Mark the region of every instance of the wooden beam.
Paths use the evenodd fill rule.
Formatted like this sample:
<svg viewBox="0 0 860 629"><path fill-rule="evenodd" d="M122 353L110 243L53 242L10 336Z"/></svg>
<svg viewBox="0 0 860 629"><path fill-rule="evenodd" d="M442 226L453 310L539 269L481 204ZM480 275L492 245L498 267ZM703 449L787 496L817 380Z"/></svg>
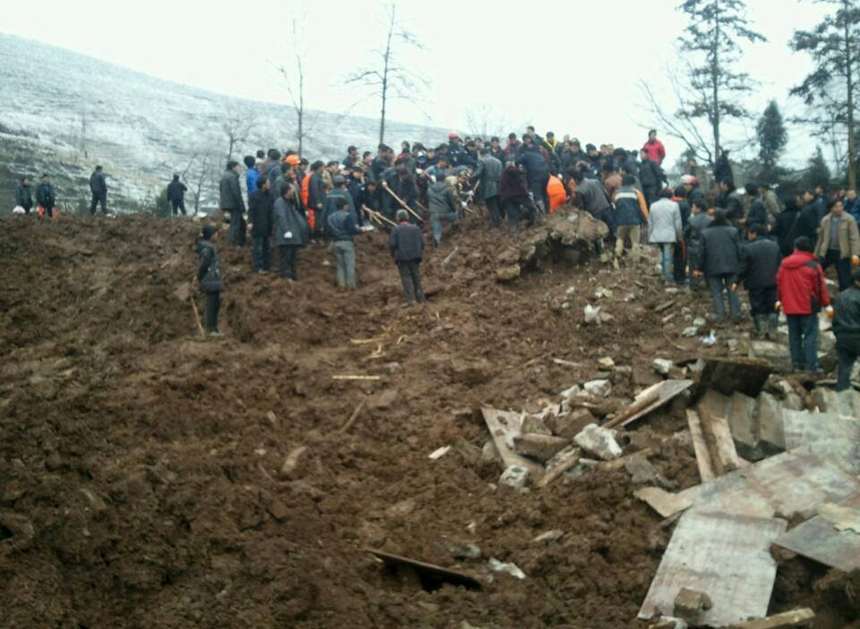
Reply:
<svg viewBox="0 0 860 629"><path fill-rule="evenodd" d="M688 409L686 413L695 453L700 476L702 482L713 480L716 476L713 465L704 435L699 415L694 411Z"/></svg>
<svg viewBox="0 0 860 629"><path fill-rule="evenodd" d="M787 629L803 627L811 627L816 615L811 609L805 608L779 614L762 619L748 621L740 624L734 625L733 629Z"/></svg>

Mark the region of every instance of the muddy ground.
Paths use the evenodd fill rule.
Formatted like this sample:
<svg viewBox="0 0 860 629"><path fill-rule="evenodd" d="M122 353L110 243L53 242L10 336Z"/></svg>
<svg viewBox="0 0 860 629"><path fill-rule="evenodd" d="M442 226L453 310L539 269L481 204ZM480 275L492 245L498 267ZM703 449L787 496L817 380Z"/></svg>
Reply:
<svg viewBox="0 0 860 629"><path fill-rule="evenodd" d="M112 219L4 220L0 232L0 358L0 626L25 628L168 627L563 627L599 629L646 626L634 620L673 529L631 494L636 489L625 470L568 477L524 495L497 485L502 466L481 456L488 434L478 411L482 405L521 410L596 375L601 356L633 369L633 379L616 374L613 396L629 398L653 377L649 364L657 356L677 359L729 353L727 328L716 329L722 341L711 349L681 335L689 320L708 311L706 298L667 294L650 264L617 269L596 262L552 264L505 285L495 281L499 250L516 242L469 223L424 262L427 306L401 307L398 278L380 233L362 237L358 246L359 289L351 294L336 290L328 251L313 246L300 254L298 285L250 272L249 251L221 248L228 288L222 303L223 340L201 341L188 298L197 223L136 216ZM783 557L772 607L778 612L813 600L833 611L835 628L857 619L849 583L796 557ZM631 430L630 451L650 445L661 476L682 488L699 482L682 407L674 405ZM371 546L475 574L485 583L479 592L449 585L430 591L389 571L365 551ZM583 325L583 307L598 303L615 318L599 327ZM527 576L524 580L486 571L489 557L517 564ZM481 549L480 559L457 559L449 547L473 543ZM534 543L535 536L557 528L566 533L559 541ZM339 431L362 399L366 406L348 433ZM333 375L377 375L378 381L338 381ZM282 469L288 455L305 446L293 469ZM446 444L453 448L436 461L427 455ZM612 297L592 298L598 286L612 290ZM671 298L677 305L659 313L654 309Z"/></svg>

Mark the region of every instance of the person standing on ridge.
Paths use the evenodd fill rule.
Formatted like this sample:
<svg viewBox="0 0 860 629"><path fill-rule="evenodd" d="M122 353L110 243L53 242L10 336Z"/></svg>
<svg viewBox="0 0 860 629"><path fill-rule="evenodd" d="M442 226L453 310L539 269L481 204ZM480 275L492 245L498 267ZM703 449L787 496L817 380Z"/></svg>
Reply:
<svg viewBox="0 0 860 629"><path fill-rule="evenodd" d="M97 165L90 178L89 183L92 194L92 198L90 208L90 214L94 215L96 212L97 205L101 205L102 212L107 215L106 201L108 188L106 182L106 178L103 172L103 166Z"/></svg>

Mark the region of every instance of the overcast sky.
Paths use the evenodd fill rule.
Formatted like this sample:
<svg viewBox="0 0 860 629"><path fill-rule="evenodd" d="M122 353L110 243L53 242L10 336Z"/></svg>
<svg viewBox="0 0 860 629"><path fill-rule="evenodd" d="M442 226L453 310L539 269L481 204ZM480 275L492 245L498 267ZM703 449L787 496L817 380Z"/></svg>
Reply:
<svg viewBox="0 0 860 629"><path fill-rule="evenodd" d="M405 50L399 60L431 83L420 108L406 102L391 102L389 117L407 122L424 123L468 132L467 111L489 108L493 121L519 133L531 122L541 133L553 129L559 138L567 132L585 142L608 142L631 148L641 144L647 126L658 124L643 108L638 82L645 79L666 97L666 68L677 64L676 36L685 29L684 16L675 9L680 0L648 0L605 2L531 0L526 2L427 0L397 2L400 21L424 43L425 51ZM215 0L165 0L97 2L89 0L42 0L35 15L31 3L16 2L4 7L3 31L77 51L158 77L248 99L286 103L288 96L274 67L287 61L296 42L305 50L309 74L306 87L307 107L378 117L379 99L362 98L362 92L344 85L345 74L374 62L373 50L384 46L386 2L307 2L291 0L246 3ZM819 20L824 8L808 0L748 0L754 26L768 38L768 43L750 46L741 66L761 83L748 100L749 108L759 113L770 98L776 98L785 113L799 113L803 107L787 93L810 70L807 56L791 53L786 45L795 28L807 28ZM801 130L792 130L790 162L801 163L816 147ZM663 134L672 164L683 145ZM298 39L293 40L290 23L293 15L303 18ZM734 128L734 140L743 132Z"/></svg>

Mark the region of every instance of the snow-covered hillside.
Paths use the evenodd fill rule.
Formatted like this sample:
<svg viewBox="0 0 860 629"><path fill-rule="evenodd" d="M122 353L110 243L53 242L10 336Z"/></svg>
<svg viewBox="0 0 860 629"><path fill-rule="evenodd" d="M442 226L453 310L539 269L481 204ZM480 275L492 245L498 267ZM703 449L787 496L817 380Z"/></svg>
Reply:
<svg viewBox="0 0 860 629"><path fill-rule="evenodd" d="M187 178L198 177L203 157L209 156L204 207L213 207L213 181L224 167L229 144L224 122L229 119L241 120L240 126L250 125L249 141L238 145L233 152L234 158L268 147L295 148L295 115L290 107L231 98L143 75L90 57L26 39L0 34L0 212L6 213L12 206L15 180L24 174L37 178L43 171L51 173L61 201L70 211L88 200L87 178L95 164L104 164L111 188L109 204L122 211L149 208L174 171L188 171ZM370 151L377 145L378 120L321 112L307 112L314 121L312 137L305 139L304 154L311 159L341 158L350 143ZM438 143L445 138L445 130L390 122L385 136L393 146L403 139Z"/></svg>

